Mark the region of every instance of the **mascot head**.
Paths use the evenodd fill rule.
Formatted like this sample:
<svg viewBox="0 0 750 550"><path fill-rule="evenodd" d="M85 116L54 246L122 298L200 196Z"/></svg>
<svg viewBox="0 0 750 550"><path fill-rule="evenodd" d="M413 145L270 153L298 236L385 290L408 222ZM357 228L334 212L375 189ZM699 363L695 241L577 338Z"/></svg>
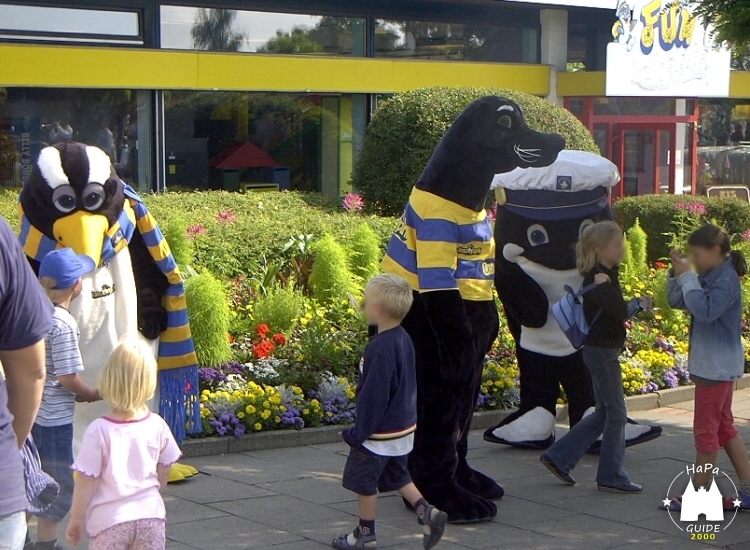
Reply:
<svg viewBox="0 0 750 550"><path fill-rule="evenodd" d="M416 187L476 211L483 208L494 175L511 171L517 168L544 167L552 163L566 144L562 135L544 133L533 130L526 124L521 108L515 103L499 96L488 96L473 101L453 123L433 153Z"/></svg>
<svg viewBox="0 0 750 550"><path fill-rule="evenodd" d="M110 226L115 223L124 206L125 197L123 184L117 176L109 157L101 149L75 142L61 142L43 149L20 196L20 206L31 224L44 234L66 247L72 248L77 254L89 256L97 266L100 262L103 243Z"/></svg>
<svg viewBox="0 0 750 550"><path fill-rule="evenodd" d="M612 218L609 203L610 190L620 179L617 167L607 159L591 153L576 151L562 151L555 162L546 168L518 170L496 176L492 184L495 189L498 203L495 231L496 244L499 252L498 260L521 264L529 261L548 269L557 270L573 270L576 264L575 247L582 230L594 222Z"/></svg>

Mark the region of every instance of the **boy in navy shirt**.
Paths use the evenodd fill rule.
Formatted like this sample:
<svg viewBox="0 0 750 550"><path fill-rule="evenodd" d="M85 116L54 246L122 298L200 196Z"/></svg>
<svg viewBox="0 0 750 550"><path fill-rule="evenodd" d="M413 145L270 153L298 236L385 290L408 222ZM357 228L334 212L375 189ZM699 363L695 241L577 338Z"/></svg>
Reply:
<svg viewBox="0 0 750 550"><path fill-rule="evenodd" d="M351 448L343 476L343 486L358 495L360 523L351 534L344 534L333 540L332 545L336 549L368 548L376 546L375 524L377 493L396 490L412 505L424 530L423 544L425 549L433 548L442 537L447 519L447 514L430 505L412 482L408 469L408 454L412 451L417 415L417 395L414 350L410 338L400 324L412 305L412 291L407 281L397 275L381 274L370 279L366 285L364 312L368 324L377 326L378 331L366 348L360 367L360 376L357 391L356 425L342 433L343 439Z"/></svg>

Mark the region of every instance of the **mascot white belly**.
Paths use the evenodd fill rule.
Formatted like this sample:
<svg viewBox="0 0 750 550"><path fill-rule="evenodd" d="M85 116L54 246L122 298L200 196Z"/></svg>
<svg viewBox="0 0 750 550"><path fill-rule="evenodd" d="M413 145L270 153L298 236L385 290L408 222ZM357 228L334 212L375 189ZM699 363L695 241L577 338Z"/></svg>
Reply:
<svg viewBox="0 0 750 550"><path fill-rule="evenodd" d="M105 365L101 358L108 357L119 341L126 336L140 339L151 347L156 358L158 354L158 339L150 340L144 338L138 330L137 307L137 296L129 249L125 247L106 264L82 278L83 288L80 296L71 303L70 311L78 323L80 331L79 347L81 351L85 370L81 377L91 386L96 387L100 375ZM108 412L104 401L76 406L75 431L76 444L78 444L87 426L96 418ZM153 399L150 405L153 410L158 411L158 399Z"/></svg>

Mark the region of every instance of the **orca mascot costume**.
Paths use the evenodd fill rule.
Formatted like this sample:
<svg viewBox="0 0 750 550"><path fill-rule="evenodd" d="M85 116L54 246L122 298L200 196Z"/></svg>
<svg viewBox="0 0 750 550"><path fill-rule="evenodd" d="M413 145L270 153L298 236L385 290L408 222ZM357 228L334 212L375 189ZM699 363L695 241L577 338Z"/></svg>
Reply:
<svg viewBox="0 0 750 550"><path fill-rule="evenodd" d="M84 275L82 293L70 306L80 328L80 346L85 368L83 376L94 387L109 355L121 338L128 335L145 338L157 356L159 368L159 412L168 423L178 441L182 441L188 433L200 430L198 399L197 362L189 326L182 278L161 231L139 196L119 179L109 158L101 149L74 142L61 142L43 149L20 196L21 222L20 240L32 266L36 271L44 255L57 248L70 246L77 254L89 256L98 267L94 272ZM76 431L80 437L88 424L106 410L104 404L90 404L76 408ZM177 467L173 480L195 472Z"/></svg>
<svg viewBox="0 0 750 550"><path fill-rule="evenodd" d="M617 167L608 160L590 152L561 151L554 164L546 168L531 168L498 175L493 182L498 204L495 227L496 259L495 285L505 311L510 331L515 341L520 378L520 405L518 410L493 428L486 430L484 439L491 442L543 450L554 443L556 403L562 386L567 398L570 427L578 422L595 404L590 374L583 361L582 352L574 349L552 315L552 306L564 296L566 285L578 290L583 280L576 268L575 246L582 230L597 221L613 219L609 202L610 188L620 181ZM631 445L652 439L661 435L661 428L641 425L630 420L626 430L627 444Z"/></svg>
<svg viewBox="0 0 750 550"><path fill-rule="evenodd" d="M503 489L488 477L470 468L466 460L468 432L480 385L483 361L497 335L499 319L492 292L494 269L494 246L491 223L486 214L485 203L494 174L511 171L517 167L544 166L553 162L565 143L561 135L536 132L527 126L518 105L502 97L488 96L472 102L451 126L434 152L413 190L400 224L390 240L383 264L384 271L403 276L415 290L415 301L403 324L415 346L418 389L418 422L409 465L414 481L427 500L448 514L450 523L465 523L487 521L496 515L497 508L490 500L503 496Z"/></svg>

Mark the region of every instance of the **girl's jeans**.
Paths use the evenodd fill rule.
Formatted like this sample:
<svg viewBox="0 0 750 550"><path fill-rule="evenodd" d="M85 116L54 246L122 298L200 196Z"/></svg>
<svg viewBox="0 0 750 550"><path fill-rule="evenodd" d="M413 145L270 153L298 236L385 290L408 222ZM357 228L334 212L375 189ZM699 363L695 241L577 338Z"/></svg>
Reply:
<svg viewBox="0 0 750 550"><path fill-rule="evenodd" d="M596 404L595 411L582 419L561 439L550 448L546 454L558 467L567 472L573 469L584 454L603 432L598 471L596 480L599 485L619 486L631 482L623 467L625 450L625 429L627 418L622 379L622 373L619 361L620 350L611 348L601 348L585 346L583 352L584 360L591 373Z"/></svg>
<svg viewBox="0 0 750 550"><path fill-rule="evenodd" d="M0 516L0 550L22 550L24 546L27 529L25 512L21 511L5 516Z"/></svg>

